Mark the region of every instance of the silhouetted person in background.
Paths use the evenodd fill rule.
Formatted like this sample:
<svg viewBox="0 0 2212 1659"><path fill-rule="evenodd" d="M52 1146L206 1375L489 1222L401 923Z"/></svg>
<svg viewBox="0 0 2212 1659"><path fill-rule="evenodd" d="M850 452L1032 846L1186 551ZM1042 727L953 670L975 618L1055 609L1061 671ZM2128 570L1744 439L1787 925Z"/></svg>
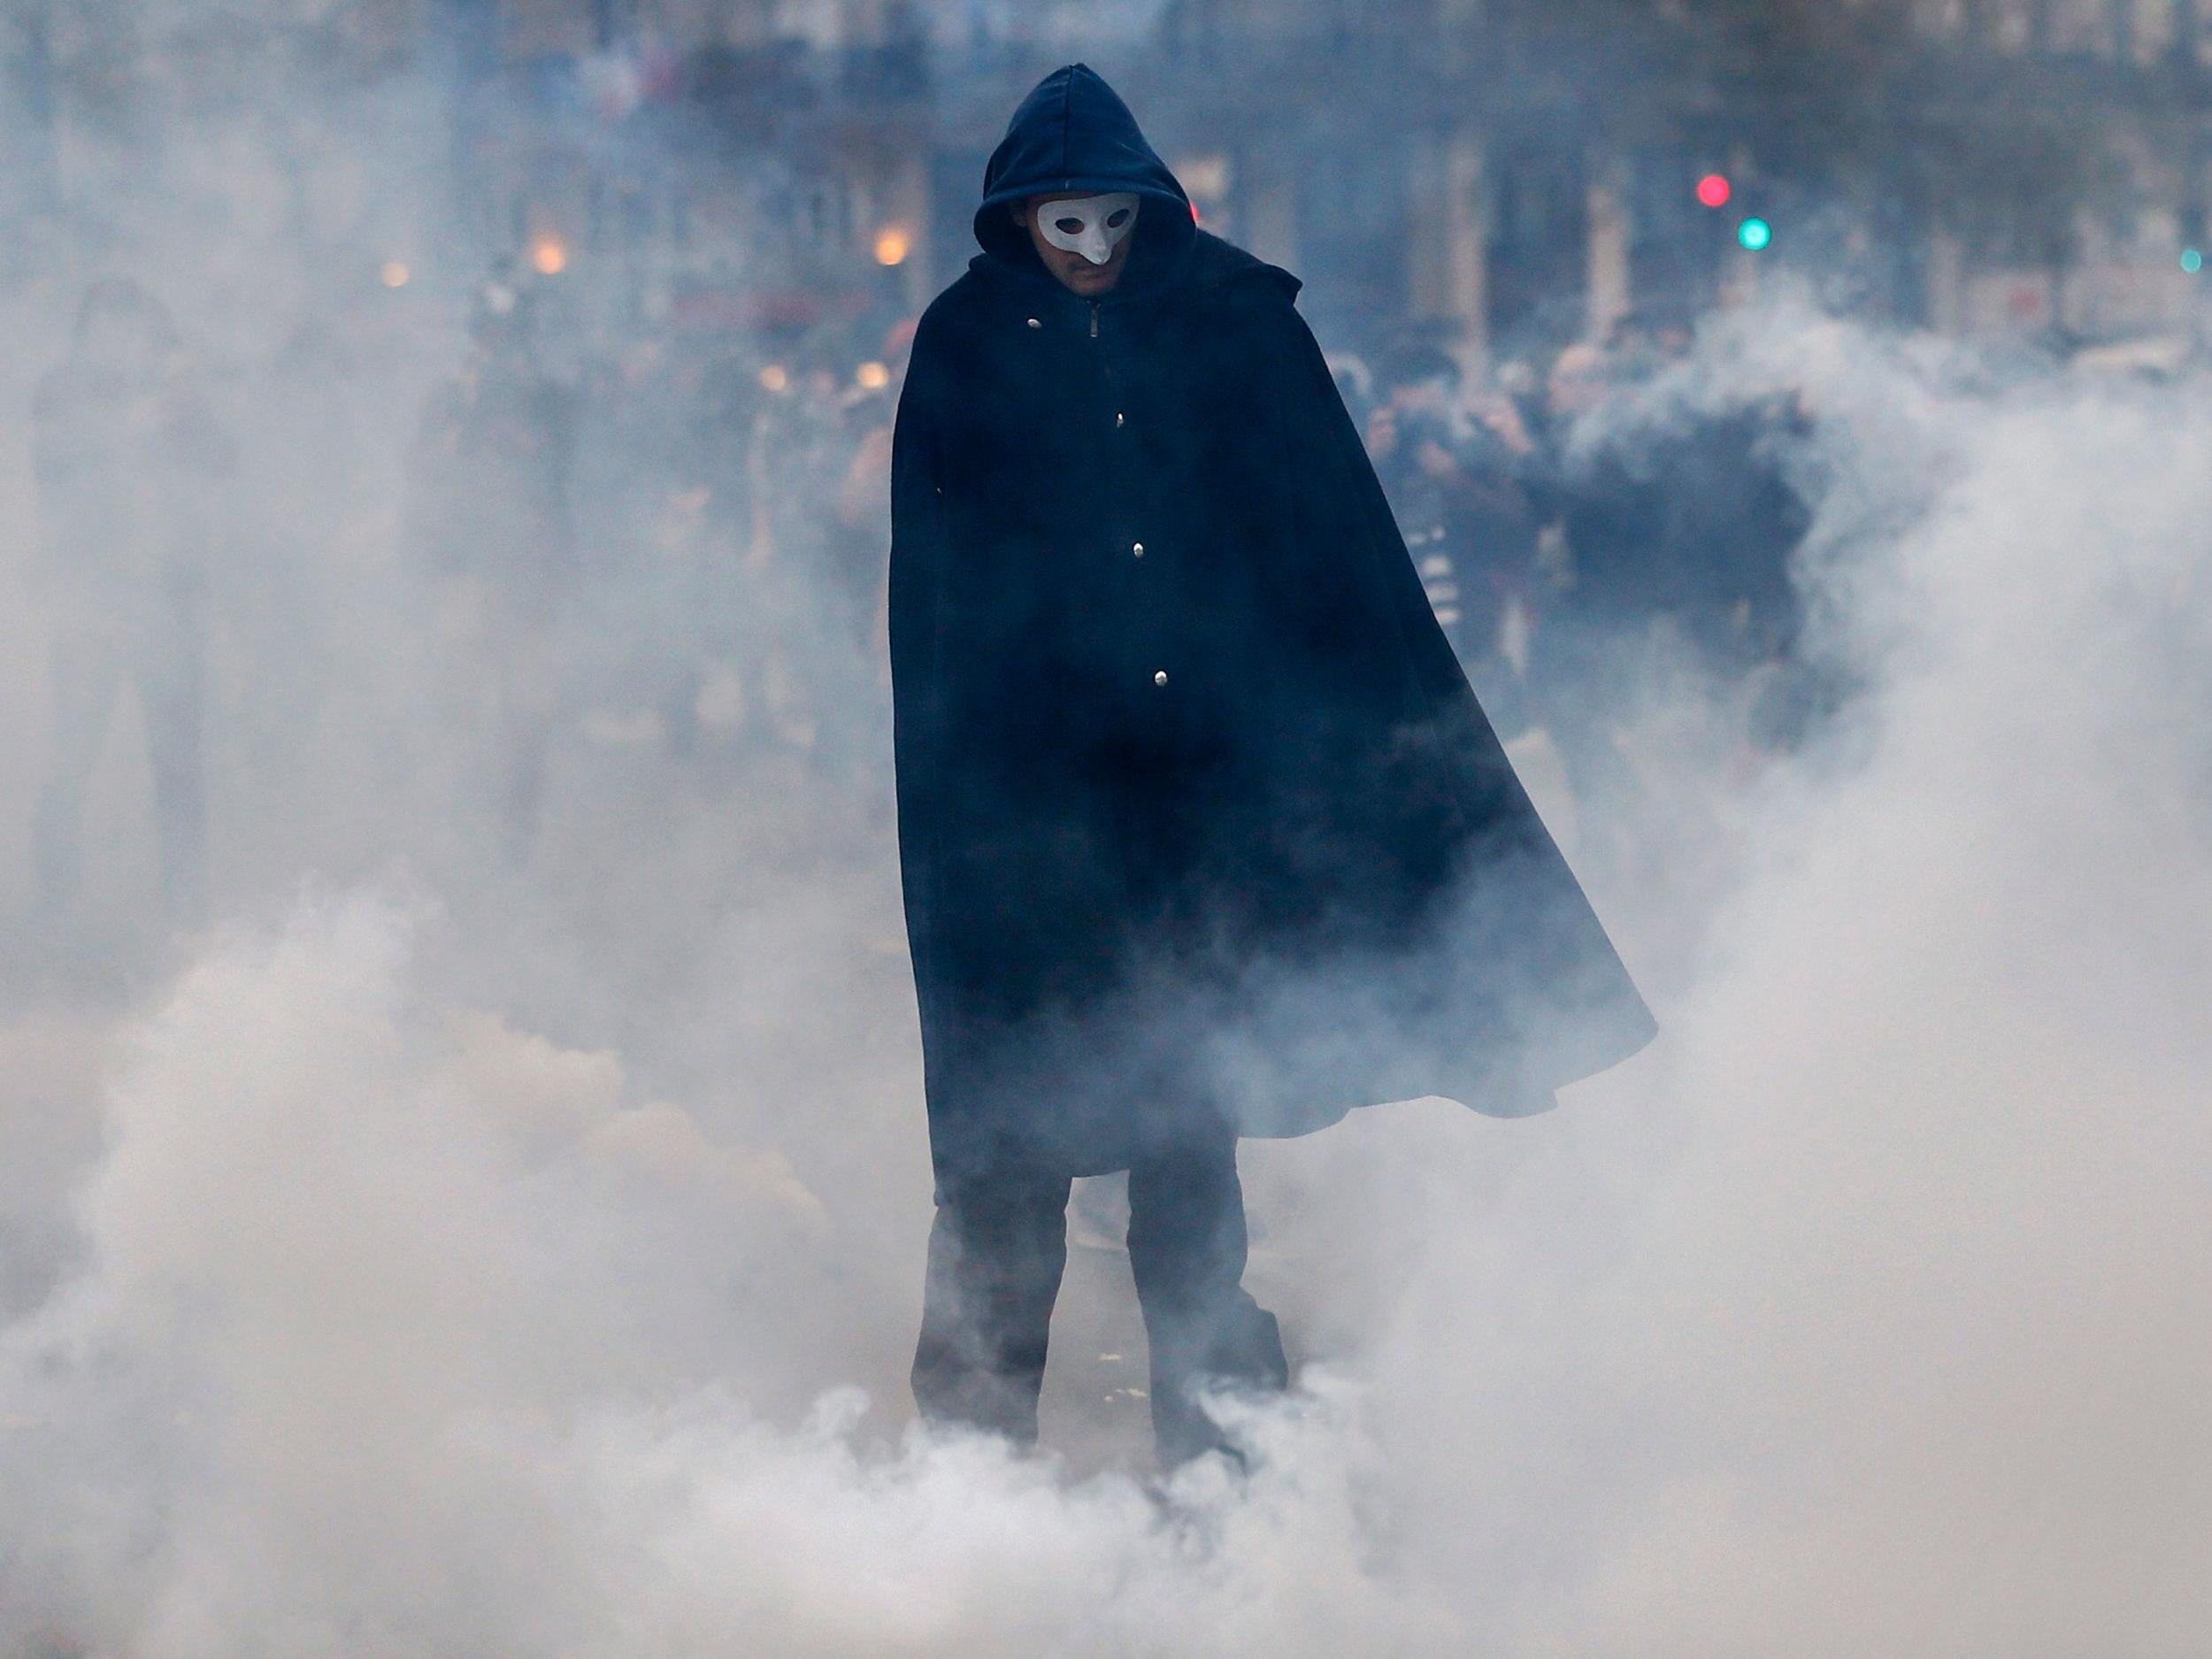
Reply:
<svg viewBox="0 0 2212 1659"><path fill-rule="evenodd" d="M1786 472L1786 446L1801 435L1801 424L1786 399L1773 398L1709 406L1606 409L1609 401L1633 396L1634 377L1653 371L1663 337L1637 359L1578 344L1562 352L1550 376L1547 451L1531 482L1540 508L1556 518L1564 555L1534 636L1532 674L1548 726L1579 798L1625 801L1636 787L1617 739L1643 676L1663 652L1724 684L1781 665L1793 649L1800 618L1789 562L1810 519ZM1783 733L1789 719L1758 716L1755 723Z"/></svg>
<svg viewBox="0 0 2212 1659"><path fill-rule="evenodd" d="M1535 568L1538 524L1520 473L1531 445L1511 406L1497 397L1482 400L1479 419L1461 410L1461 372L1450 356L1432 346L1412 343L1385 358L1386 397L1368 417L1367 447L1440 622L1494 717L1520 703L1520 674L1507 634L1509 615L1525 598Z"/></svg>
<svg viewBox="0 0 2212 1659"><path fill-rule="evenodd" d="M38 900L50 917L66 911L81 885L85 795L122 686L135 686L147 742L163 887L175 918L196 919L204 900L206 822L203 725L209 574L218 488L237 465L234 446L188 382L178 332L168 312L144 288L126 278L94 282L81 298L67 359L42 380L34 401L34 469L39 497L39 582L51 608L50 741L33 832Z"/></svg>
<svg viewBox="0 0 2212 1659"><path fill-rule="evenodd" d="M1671 611L1709 670L1732 680L1786 657L1794 648L1801 616L1789 563L1810 521L1810 511L1787 476L1786 449L1804 438L1804 425L1788 398L1752 399L1698 414L1662 449L1659 463L1668 484L1659 554Z"/></svg>
<svg viewBox="0 0 2212 1659"><path fill-rule="evenodd" d="M1294 306L1297 279L1194 228L1187 196L1102 79L1080 65L1051 74L1023 103L989 164L974 229L984 250L921 321L895 437L890 617L902 879L921 1018L937 1204L913 1384L923 1413L1033 1439L1073 1176L1129 1170L1129 1254L1149 1340L1154 1428L1169 1463L1219 1442L1198 1398L1208 1383L1271 1391L1288 1372L1277 1324L1241 1287L1248 1234L1235 1157L1239 1133L1317 1129L1359 1103L1440 1094L1509 1115L1548 1106L1553 1087L1616 1062L1649 1037L1651 1019L1509 767L1440 630L1320 350Z"/></svg>
<svg viewBox="0 0 2212 1659"><path fill-rule="evenodd" d="M465 694L488 694L501 821L510 856L526 856L534 839L561 695L555 666L555 629L577 575L577 545L571 493L577 422L573 395L543 371L534 350L533 302L513 281L500 275L480 288L471 322L472 350L460 373L433 392L418 433L410 476L411 537L442 588L441 602Z"/></svg>
<svg viewBox="0 0 2212 1659"><path fill-rule="evenodd" d="M1537 510L1557 532L1559 559L1551 568L1532 641L1530 676L1541 718L1579 802L1629 799L1633 782L1616 742L1615 726L1636 675L1660 593L1656 562L1664 510L1663 484L1645 455L1632 446L1593 436L1586 424L1619 394L1625 366L1596 344L1578 343L1560 352L1547 378L1540 457L1532 474Z"/></svg>

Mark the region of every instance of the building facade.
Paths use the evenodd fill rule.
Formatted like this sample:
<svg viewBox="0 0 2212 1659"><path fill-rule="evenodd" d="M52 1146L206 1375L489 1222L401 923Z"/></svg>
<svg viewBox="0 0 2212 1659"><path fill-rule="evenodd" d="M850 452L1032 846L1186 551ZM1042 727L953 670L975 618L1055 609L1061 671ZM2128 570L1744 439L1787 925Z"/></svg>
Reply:
<svg viewBox="0 0 2212 1659"><path fill-rule="evenodd" d="M251 28L297 43L256 59L232 31L202 54L216 82L225 64L349 61L357 77L411 76L449 105L451 188L477 258L501 250L559 265L603 311L814 319L919 306L972 251L965 224L987 149L1025 86L1067 56L1086 55L1126 91L1210 224L1308 278L1308 305L1342 339L1419 332L1471 360L1531 354L1647 316L1678 321L1743 299L1786 270L1832 302L1920 326L2094 339L2195 329L2211 151L2212 0L1881 0L1790 5L1770 0L1143 0L1085 8L962 0L259 0ZM211 15L180 0L12 0L9 61L26 154L61 159L19 172L12 188L67 195L67 145L51 135L72 120L129 124L133 63L171 62ZM1709 178L1727 180L1724 202L1700 200Z"/></svg>

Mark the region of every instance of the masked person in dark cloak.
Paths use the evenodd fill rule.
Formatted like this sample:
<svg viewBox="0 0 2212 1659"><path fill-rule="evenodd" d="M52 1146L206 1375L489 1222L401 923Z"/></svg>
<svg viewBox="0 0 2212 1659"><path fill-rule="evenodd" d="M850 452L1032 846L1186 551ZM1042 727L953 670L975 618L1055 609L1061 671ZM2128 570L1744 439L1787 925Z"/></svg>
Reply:
<svg viewBox="0 0 2212 1659"><path fill-rule="evenodd" d="M984 250L921 320L895 436L891 622L901 854L920 1012L937 1202L913 1387L924 1415L1033 1439L1073 1176L1129 1171L1129 1254L1149 1339L1154 1428L1171 1464L1219 1443L1203 1388L1279 1389L1287 1373L1277 1323L1240 1288L1248 1240L1235 1156L1239 1134L1310 1131L1363 1103L1441 1094L1508 1116L1548 1106L1553 1087L1620 1060L1649 1039L1652 1021L1517 780L1440 629L1321 352L1294 306L1297 280L1195 228L1185 194L1102 80L1080 65L1051 74L1025 100L989 164L975 228Z"/></svg>

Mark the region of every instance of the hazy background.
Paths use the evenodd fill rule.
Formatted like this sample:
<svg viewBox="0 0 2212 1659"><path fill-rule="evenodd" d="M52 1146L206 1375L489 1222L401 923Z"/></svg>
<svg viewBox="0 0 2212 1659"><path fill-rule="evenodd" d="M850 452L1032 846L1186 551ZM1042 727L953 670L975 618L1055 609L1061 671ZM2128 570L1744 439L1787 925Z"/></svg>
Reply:
<svg viewBox="0 0 2212 1659"><path fill-rule="evenodd" d="M2195 13L2174 8L1572 8L1312 12L1305 8L12 6L0 234L0 1655L856 1654L2190 1655L2202 1645L2212 1455L2212 471L2190 217L2201 176ZM1302 271L1325 346L1373 373L1409 340L1456 357L1458 435L1546 403L1563 348L1607 353L1607 396L1542 433L1532 456L1653 455L1727 411L1760 407L1804 518L1784 547L1798 621L1776 650L1701 655L1660 616L1602 687L1613 768L1580 770L1525 650L1486 656L1528 777L1662 1018L1663 1042L1540 1119L1497 1124L1433 1101L1371 1110L1307 1141L1246 1146L1257 1294L1281 1311L1308 1388L1249 1430L1258 1472L1149 1491L1141 1348L1108 1187L1082 1196L1037 1461L913 1434L905 1390L930 1205L917 1040L896 891L872 485L906 318L952 273L982 156L1029 78L1079 54L1125 85L1217 226ZM92 734L53 723L65 644L140 589L58 581L34 416L92 281L125 276L173 319L157 380L194 435L196 600L207 855L196 907L164 879L146 703L129 681ZM58 742L90 742L77 892L44 892L34 843ZM436 456L501 365L526 365L526 437L442 475ZM1552 536L1507 616L1565 631ZM1410 136L1360 117L1388 92L1430 124ZM1663 157L1674 196L1618 172L1628 151ZM1746 196L1709 211L1688 192L1717 167ZM2055 129L2111 167L2047 165ZM1332 50L1377 69L1312 93Z"/></svg>

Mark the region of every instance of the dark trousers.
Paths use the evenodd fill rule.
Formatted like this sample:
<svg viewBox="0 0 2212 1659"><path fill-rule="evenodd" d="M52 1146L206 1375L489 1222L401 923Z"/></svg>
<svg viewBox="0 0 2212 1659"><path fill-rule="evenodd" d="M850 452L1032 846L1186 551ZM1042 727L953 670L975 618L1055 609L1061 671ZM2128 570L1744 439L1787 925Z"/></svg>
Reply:
<svg viewBox="0 0 2212 1659"><path fill-rule="evenodd" d="M1066 1260L1066 1210L1072 1183L1068 1175L1017 1165L984 1171L941 1185L929 1247L922 1331L912 1372L914 1397L925 1418L979 1427L1033 1444L1053 1308ZM1211 1385L1273 1392L1287 1386L1287 1367L1276 1320L1241 1288L1248 1238L1233 1133L1225 1130L1146 1154L1130 1167L1128 1250L1149 1343L1151 1414L1161 1461L1170 1467L1223 1444L1218 1431L1196 1403L1199 1392Z"/></svg>

